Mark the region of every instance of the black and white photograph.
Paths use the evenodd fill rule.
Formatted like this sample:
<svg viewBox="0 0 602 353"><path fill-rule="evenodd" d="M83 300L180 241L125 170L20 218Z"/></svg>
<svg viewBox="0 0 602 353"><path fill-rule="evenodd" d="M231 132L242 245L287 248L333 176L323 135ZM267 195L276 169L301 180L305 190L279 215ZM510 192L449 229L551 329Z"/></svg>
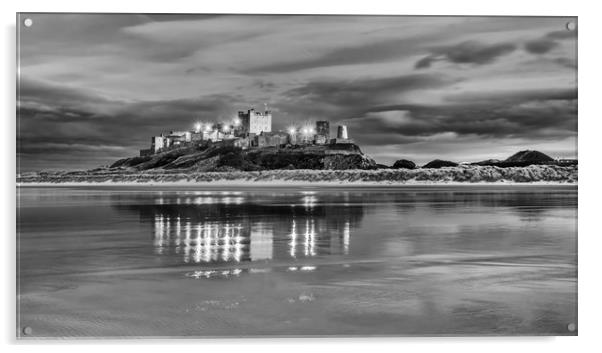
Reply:
<svg viewBox="0 0 602 353"><path fill-rule="evenodd" d="M578 336L578 111L577 16L477 16L304 14L70 13L19 12L16 16L16 336L18 340L97 338L223 338L493 336Z"/></svg>

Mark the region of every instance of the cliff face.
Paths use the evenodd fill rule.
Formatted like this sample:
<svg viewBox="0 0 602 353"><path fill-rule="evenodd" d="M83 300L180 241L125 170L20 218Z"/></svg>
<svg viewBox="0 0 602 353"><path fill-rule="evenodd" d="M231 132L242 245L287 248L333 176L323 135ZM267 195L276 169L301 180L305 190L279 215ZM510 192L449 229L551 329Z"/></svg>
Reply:
<svg viewBox="0 0 602 353"><path fill-rule="evenodd" d="M334 170L357 169L370 169L376 166L375 161L362 153L358 146L353 144L294 146L286 148L278 148L272 147L244 150L236 147L216 145L212 146L200 146L180 149L162 153L153 156L126 158L118 161L111 165L111 169L116 168L135 171L164 170L180 170L194 172L229 171L252 171L290 169Z"/></svg>

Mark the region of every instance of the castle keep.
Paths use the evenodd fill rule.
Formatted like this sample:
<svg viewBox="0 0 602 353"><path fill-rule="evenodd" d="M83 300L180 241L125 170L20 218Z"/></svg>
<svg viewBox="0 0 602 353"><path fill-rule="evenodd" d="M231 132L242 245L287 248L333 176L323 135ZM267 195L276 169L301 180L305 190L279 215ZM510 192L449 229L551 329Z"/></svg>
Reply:
<svg viewBox="0 0 602 353"><path fill-rule="evenodd" d="M245 112L240 110L237 116L231 121L217 123L213 122L203 123L199 122L194 125L194 129L190 131L170 131L151 138L151 144L149 149L140 150L140 156L147 156L182 147L215 143L239 147L244 149L253 148L275 147L303 145L348 144L354 142L348 138L346 126L342 125L337 127L337 138L330 139L330 121L317 121L313 124L307 124L301 127L291 127L286 131L272 132L272 113L266 108L263 113L252 108Z"/></svg>
<svg viewBox="0 0 602 353"><path fill-rule="evenodd" d="M238 113L238 117L240 120L242 127L242 131L255 134L260 134L263 132L271 132L272 120L272 116L271 111L267 110L263 113L255 111L256 110L252 108L246 112L240 111Z"/></svg>

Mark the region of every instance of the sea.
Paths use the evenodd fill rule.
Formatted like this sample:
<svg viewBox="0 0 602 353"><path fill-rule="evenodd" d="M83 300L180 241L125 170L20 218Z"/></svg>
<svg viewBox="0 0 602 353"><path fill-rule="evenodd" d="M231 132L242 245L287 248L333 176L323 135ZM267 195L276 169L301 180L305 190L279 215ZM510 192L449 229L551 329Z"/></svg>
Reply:
<svg viewBox="0 0 602 353"><path fill-rule="evenodd" d="M19 187L17 191L17 335L21 338L218 337L423 336L577 335L577 187L573 185L491 185L371 187L171 187L153 186Z"/></svg>

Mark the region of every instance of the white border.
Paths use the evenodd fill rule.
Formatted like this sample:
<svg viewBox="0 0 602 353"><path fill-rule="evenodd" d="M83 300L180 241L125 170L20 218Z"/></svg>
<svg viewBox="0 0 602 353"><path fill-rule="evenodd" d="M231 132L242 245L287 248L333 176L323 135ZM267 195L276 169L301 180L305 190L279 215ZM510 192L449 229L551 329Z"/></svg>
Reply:
<svg viewBox="0 0 602 353"><path fill-rule="evenodd" d="M385 1L373 0L354 3L346 1L306 0L294 2L256 0L250 1L237 1L223 0L210 2L194 1L130 1L118 0L88 1L34 0L5 1L1 5L3 51L1 57L4 82L1 87L4 115L1 120L4 136L1 147L3 155L2 191L5 198L0 222L4 227L3 238L3 291L2 338L9 351L28 349L50 352L80 352L82 348L92 351L103 351L114 344L127 349L132 345L138 345L147 352L165 352L167 344L178 344L177 349L213 349L227 351L238 350L247 352L324 350L341 349L347 352L405 350L460 352L507 352L511 350L544 349L549 352L590 351L601 345L596 340L599 328L601 290L599 254L602 250L601 233L597 220L600 213L598 203L602 200L598 186L600 182L600 139L601 123L599 83L600 77L600 12L594 1L584 2L564 0L530 1L521 0L485 1L440 0L402 1ZM579 190L579 337L541 338L389 338L325 339L278 339L192 340L78 341L67 343L59 342L15 342L15 326L15 98L15 15L17 11L26 12L59 11L78 12L133 12L280 13L404 14L429 15L534 15L579 16ZM200 345L200 347L181 347L185 345Z"/></svg>

